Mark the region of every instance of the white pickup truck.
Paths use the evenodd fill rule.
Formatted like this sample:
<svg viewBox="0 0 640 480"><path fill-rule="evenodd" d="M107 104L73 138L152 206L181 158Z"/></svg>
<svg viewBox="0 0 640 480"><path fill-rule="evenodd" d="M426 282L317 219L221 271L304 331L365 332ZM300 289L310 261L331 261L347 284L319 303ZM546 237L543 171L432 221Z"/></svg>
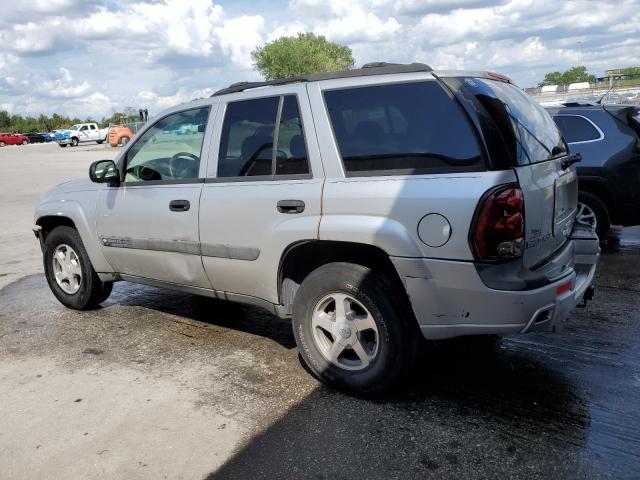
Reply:
<svg viewBox="0 0 640 480"><path fill-rule="evenodd" d="M84 123L82 124L76 124L65 130L59 130L55 132L55 141L62 147L66 147L67 145L76 146L80 143L94 141L100 144L107 140L108 128L103 129L99 129L97 123Z"/></svg>

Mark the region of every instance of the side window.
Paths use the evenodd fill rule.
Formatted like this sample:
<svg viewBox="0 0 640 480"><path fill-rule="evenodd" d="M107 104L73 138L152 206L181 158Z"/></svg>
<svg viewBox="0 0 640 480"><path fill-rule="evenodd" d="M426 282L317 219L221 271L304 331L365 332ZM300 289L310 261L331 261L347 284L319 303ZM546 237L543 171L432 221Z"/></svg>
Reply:
<svg viewBox="0 0 640 480"><path fill-rule="evenodd" d="M309 167L302 123L297 100L295 96L291 95L284 97L279 125L276 158L276 175L284 175L309 174Z"/></svg>
<svg viewBox="0 0 640 480"><path fill-rule="evenodd" d="M96 126L94 125L90 125L90 130L96 130Z"/></svg>
<svg viewBox="0 0 640 480"><path fill-rule="evenodd" d="M227 105L222 131L220 144L217 177L266 176L304 174L309 173L309 169L301 117L296 97L291 95L283 97L271 97L232 102ZM279 121L278 112L281 100L282 106ZM277 146L274 150L274 140Z"/></svg>
<svg viewBox="0 0 640 480"><path fill-rule="evenodd" d="M193 179L198 178L202 146L209 113L209 107L195 109L176 113L159 120L140 137L127 153L125 176L125 182L140 181Z"/></svg>
<svg viewBox="0 0 640 480"><path fill-rule="evenodd" d="M218 164L218 177L264 176L272 174L273 138L279 102L279 96L234 102L227 104L221 139Z"/></svg>
<svg viewBox="0 0 640 480"><path fill-rule="evenodd" d="M83 125L80 129L80 131L84 131L88 130L88 127L85 125Z"/></svg>
<svg viewBox="0 0 640 480"><path fill-rule="evenodd" d="M558 115L553 117L553 118L561 131L567 143L571 143L596 140L600 139L601 136L597 129L587 120L583 117L570 115Z"/></svg>
<svg viewBox="0 0 640 480"><path fill-rule="evenodd" d="M352 174L411 174L484 170L484 166L477 138L461 107L451 99L436 81L419 82L362 87L325 91L324 96L334 132L346 172Z"/></svg>

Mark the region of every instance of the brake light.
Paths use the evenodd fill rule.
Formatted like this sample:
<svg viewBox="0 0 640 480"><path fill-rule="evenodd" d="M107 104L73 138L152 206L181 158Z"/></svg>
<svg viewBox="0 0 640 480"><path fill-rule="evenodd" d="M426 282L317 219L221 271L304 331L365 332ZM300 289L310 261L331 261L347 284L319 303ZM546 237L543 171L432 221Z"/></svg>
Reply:
<svg viewBox="0 0 640 480"><path fill-rule="evenodd" d="M571 283L570 281L561 285L556 288L556 292L557 296L559 296L571 290Z"/></svg>
<svg viewBox="0 0 640 480"><path fill-rule="evenodd" d="M487 72L487 75L492 79L507 83L511 83L511 79L508 77L504 75L494 72Z"/></svg>
<svg viewBox="0 0 640 480"><path fill-rule="evenodd" d="M516 258L522 256L524 248L524 196L520 187L508 186L497 190L486 197L478 214L472 239L475 254L477 259L486 260L494 260L502 258Z"/></svg>

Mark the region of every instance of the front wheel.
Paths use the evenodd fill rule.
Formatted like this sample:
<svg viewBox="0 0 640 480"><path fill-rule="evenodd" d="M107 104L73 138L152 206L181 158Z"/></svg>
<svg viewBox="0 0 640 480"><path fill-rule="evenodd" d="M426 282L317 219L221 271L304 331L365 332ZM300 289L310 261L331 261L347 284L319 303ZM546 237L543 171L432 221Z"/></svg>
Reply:
<svg viewBox="0 0 640 480"><path fill-rule="evenodd" d="M24 140L20 143L23 145L27 145L29 142L26 140Z"/></svg>
<svg viewBox="0 0 640 480"><path fill-rule="evenodd" d="M5 147L6 145L7 144L3 141L0 141L0 147Z"/></svg>
<svg viewBox="0 0 640 480"><path fill-rule="evenodd" d="M43 259L46 279L53 293L62 304L72 309L83 310L93 308L97 306L108 298L112 290L113 282L102 282L93 268L78 232L73 228L66 226L60 226L55 228L46 236Z"/></svg>
<svg viewBox="0 0 640 480"><path fill-rule="evenodd" d="M73 138L71 141L71 146L75 147L78 146L79 142L78 138Z"/></svg>
<svg viewBox="0 0 640 480"><path fill-rule="evenodd" d="M364 266L348 263L330 263L315 270L304 280L296 295L293 308L293 323L294 333L301 356L310 370L318 379L340 389L359 394L375 394L387 389L399 381L414 359L417 343L420 333L404 293L383 275Z"/></svg>

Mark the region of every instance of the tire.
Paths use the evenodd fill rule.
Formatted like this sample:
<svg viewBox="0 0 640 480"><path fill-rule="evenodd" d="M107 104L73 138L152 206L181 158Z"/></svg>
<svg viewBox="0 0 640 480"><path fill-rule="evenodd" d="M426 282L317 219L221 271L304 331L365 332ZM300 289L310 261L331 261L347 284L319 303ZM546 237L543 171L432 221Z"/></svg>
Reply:
<svg viewBox="0 0 640 480"><path fill-rule="evenodd" d="M73 137L71 142L71 146L75 147L78 146L79 142L78 138Z"/></svg>
<svg viewBox="0 0 640 480"><path fill-rule="evenodd" d="M578 199L579 203L578 214L576 217L576 223L581 224L589 224L587 218L595 216L594 223L590 225L593 226L601 241L605 239L610 227L610 213L605 203L597 196L589 192L583 191L579 191L579 195Z"/></svg>
<svg viewBox="0 0 640 480"><path fill-rule="evenodd" d="M130 139L126 136L124 136L119 139L118 143L123 146L126 146Z"/></svg>
<svg viewBox="0 0 640 480"><path fill-rule="evenodd" d="M329 263L310 273L297 291L293 307L293 326L295 339L302 358L312 374L322 381L341 390L361 395L372 395L382 392L397 383L408 370L414 360L420 334L415 318L407 301L400 300L407 296L383 275L364 266L348 263ZM336 322L335 303L325 303L332 297L347 299L351 315L356 314L370 323L372 317L377 333L377 342L372 342L375 336L372 327L367 330L356 327L352 321ZM328 359L338 340L357 343L367 347L356 355L356 348L345 347L334 362ZM329 334L317 325L314 315L320 310L325 319L331 318L330 324L335 333ZM361 353L372 354L368 362L362 362ZM344 330L344 322L349 325Z"/></svg>
<svg viewBox="0 0 640 480"><path fill-rule="evenodd" d="M48 234L44 243L43 261L46 278L50 288L55 296L62 304L71 309L82 310L95 308L109 297L113 286L113 282L102 282L97 275L92 266L79 234L74 228L66 226L60 226L55 228ZM75 292L73 282L59 282L56 278L56 268L60 274L59 268L62 263L54 261L54 255L69 253L70 262L73 267L80 269L80 278L76 275L77 290Z"/></svg>
<svg viewBox="0 0 640 480"><path fill-rule="evenodd" d="M60 144L58 145L62 148L66 148L67 146L67 144Z"/></svg>
<svg viewBox="0 0 640 480"><path fill-rule="evenodd" d="M97 144L101 144L105 141L103 140L97 140L96 142Z"/></svg>
<svg viewBox="0 0 640 480"><path fill-rule="evenodd" d="M21 145L27 145L29 142L27 140L23 140L21 143Z"/></svg>
<svg viewBox="0 0 640 480"><path fill-rule="evenodd" d="M3 141L0 141L0 147L5 147L6 145L7 144Z"/></svg>

